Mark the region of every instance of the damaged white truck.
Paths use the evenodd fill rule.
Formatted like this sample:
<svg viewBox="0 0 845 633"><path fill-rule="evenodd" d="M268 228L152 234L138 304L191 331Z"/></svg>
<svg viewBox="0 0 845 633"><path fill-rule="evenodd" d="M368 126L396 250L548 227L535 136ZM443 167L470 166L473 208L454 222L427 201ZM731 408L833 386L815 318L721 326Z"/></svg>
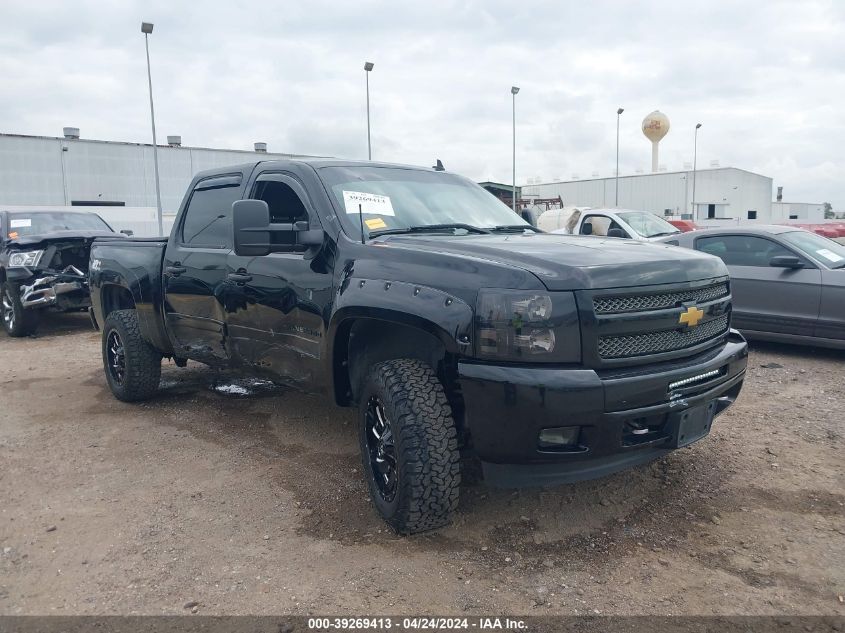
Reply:
<svg viewBox="0 0 845 633"><path fill-rule="evenodd" d="M38 326L41 313L47 309L61 311L86 310L91 305L88 281L88 264L91 245L96 237L114 237L118 235L102 218L92 212L56 210L28 210L24 211L0 211L0 288L3 327L9 336L20 337L34 334Z"/></svg>

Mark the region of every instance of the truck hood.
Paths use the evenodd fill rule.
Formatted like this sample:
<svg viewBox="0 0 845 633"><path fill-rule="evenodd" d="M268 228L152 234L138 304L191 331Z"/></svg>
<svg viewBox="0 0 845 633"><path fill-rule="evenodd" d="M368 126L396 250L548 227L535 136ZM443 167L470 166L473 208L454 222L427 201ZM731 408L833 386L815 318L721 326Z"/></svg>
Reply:
<svg viewBox="0 0 845 633"><path fill-rule="evenodd" d="M719 258L688 249L639 241L595 237L552 234L508 234L455 236L433 235L399 235L382 238L384 246L426 251L447 256L478 259L501 265L516 267L532 273L550 290L571 290L600 289L678 283L727 276L728 270Z"/></svg>
<svg viewBox="0 0 845 633"><path fill-rule="evenodd" d="M64 230L47 233L27 235L8 240L5 244L10 247L31 248L33 249L42 248L49 244L60 242L64 243L77 241L86 242L90 242L99 237L121 237L122 234L114 233L109 231L87 230Z"/></svg>

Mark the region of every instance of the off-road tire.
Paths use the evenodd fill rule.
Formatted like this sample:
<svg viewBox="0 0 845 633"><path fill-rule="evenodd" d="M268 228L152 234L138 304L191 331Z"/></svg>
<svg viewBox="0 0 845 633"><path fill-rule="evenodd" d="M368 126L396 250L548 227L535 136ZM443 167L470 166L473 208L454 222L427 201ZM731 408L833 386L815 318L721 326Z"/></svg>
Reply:
<svg viewBox="0 0 845 633"><path fill-rule="evenodd" d="M27 309L23 307L20 296L20 289L17 283L6 281L0 288L2 306L3 328L10 337L22 337L34 334L37 329L40 319L40 311L36 309ZM10 307L12 319L7 321L7 303Z"/></svg>
<svg viewBox="0 0 845 633"><path fill-rule="evenodd" d="M106 319L103 327L102 350L105 377L113 394L120 401L131 402L147 399L156 393L160 380L162 355L144 340L140 332L138 316L136 310L128 309L111 312ZM109 344L112 331L116 333L122 344L125 370L122 380L118 380L110 369L109 360Z"/></svg>
<svg viewBox="0 0 845 633"><path fill-rule="evenodd" d="M383 362L372 367L364 383L361 393L359 415L359 434L364 470L373 503L385 521L399 534L409 534L432 530L448 524L458 505L460 478L459 452L456 427L444 389L430 366L418 360L402 359ZM395 452L397 482L393 499L386 500L379 489L367 440L367 410L374 397L380 401L389 420L395 442Z"/></svg>

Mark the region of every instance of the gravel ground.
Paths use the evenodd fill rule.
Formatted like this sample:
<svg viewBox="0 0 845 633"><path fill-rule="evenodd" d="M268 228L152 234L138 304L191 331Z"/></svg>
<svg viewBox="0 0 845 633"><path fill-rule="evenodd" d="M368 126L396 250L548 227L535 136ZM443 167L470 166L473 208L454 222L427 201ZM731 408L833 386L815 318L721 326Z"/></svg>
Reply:
<svg viewBox="0 0 845 633"><path fill-rule="evenodd" d="M99 354L99 335L89 329L86 314L49 317L38 338L0 340L0 614L402 614L845 614L845 487L843 370L845 353L754 344L745 389L736 405L718 419L711 436L658 462L597 481L539 490L507 491L489 489L475 477L467 477L456 523L435 533L408 538L390 534L371 508L362 478L352 411L265 383L241 380L192 364L185 370L166 364L159 398L137 406L113 400L105 385Z"/></svg>

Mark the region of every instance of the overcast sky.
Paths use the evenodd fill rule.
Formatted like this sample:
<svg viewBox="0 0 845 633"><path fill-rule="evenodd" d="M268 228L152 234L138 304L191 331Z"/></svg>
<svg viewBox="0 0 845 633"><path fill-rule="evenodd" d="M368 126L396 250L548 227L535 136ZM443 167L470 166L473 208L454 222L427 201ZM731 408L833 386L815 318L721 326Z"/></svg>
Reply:
<svg viewBox="0 0 845 633"><path fill-rule="evenodd" d="M616 108L622 106L620 173L650 168L650 146L639 129L644 115L657 108L669 116L672 128L661 145L661 163L673 171L692 161L694 124L700 122L698 166L708 166L711 160L771 176L789 201L828 202L845 211L845 2L626 2L576 1L351 2L113 1L3 1L0 37L0 132L60 136L62 126L80 126L84 138L150 142L142 20L156 23L150 40L157 125L160 142L169 134L180 134L185 145L249 149L254 141L267 141L270 151L366 158L366 122L363 61L375 62L370 84L374 159L430 166L439 157L449 169L479 180L511 181L511 84L522 88L517 98L517 181L611 175L614 169Z"/></svg>

